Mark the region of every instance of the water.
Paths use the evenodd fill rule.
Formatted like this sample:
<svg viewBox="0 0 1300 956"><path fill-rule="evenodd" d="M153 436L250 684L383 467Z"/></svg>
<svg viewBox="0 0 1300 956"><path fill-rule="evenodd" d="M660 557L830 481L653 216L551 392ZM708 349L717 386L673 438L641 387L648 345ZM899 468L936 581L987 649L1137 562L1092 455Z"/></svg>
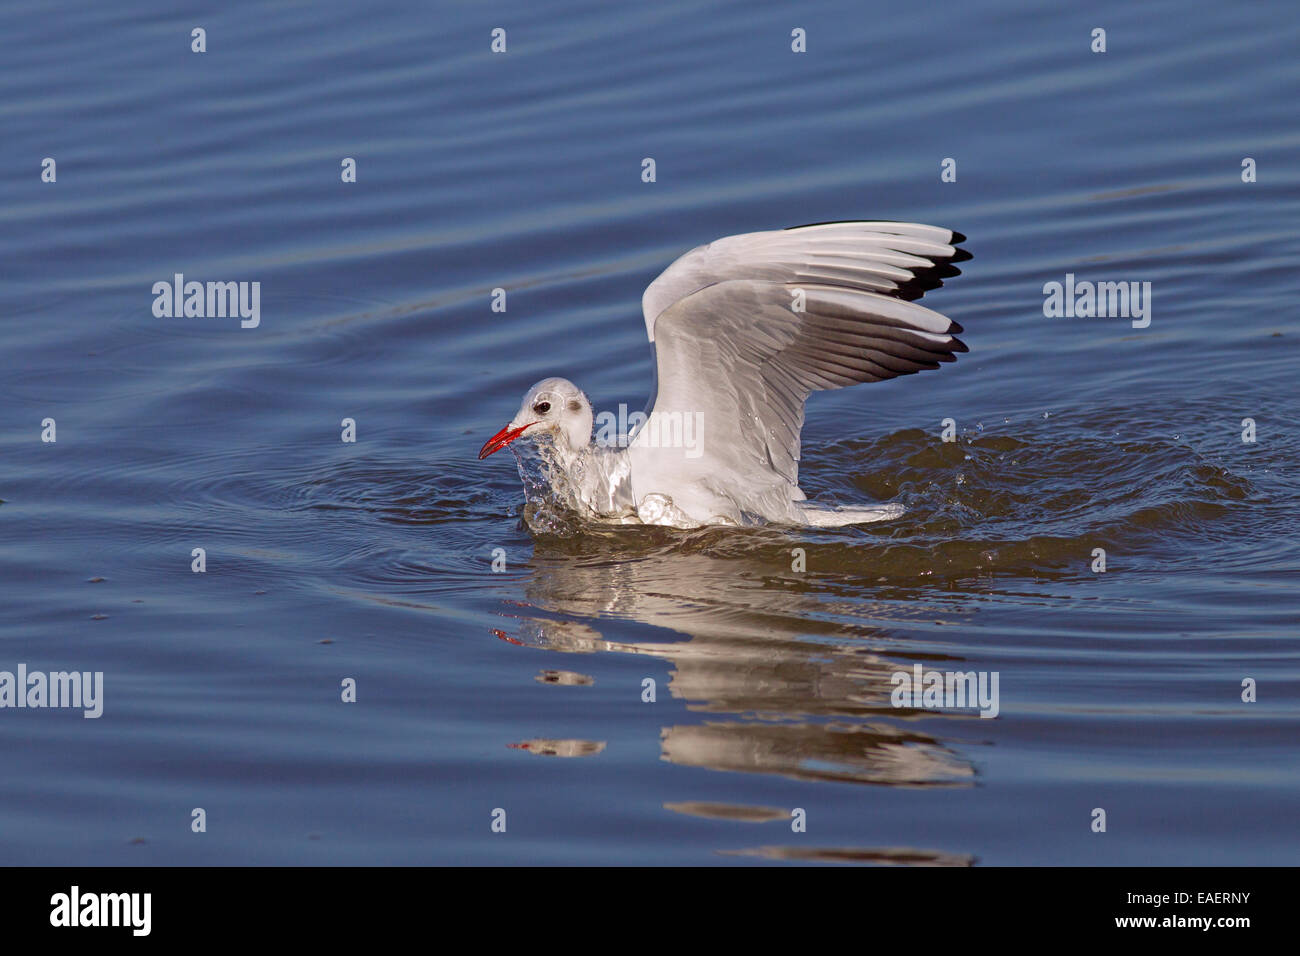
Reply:
<svg viewBox="0 0 1300 956"><path fill-rule="evenodd" d="M0 669L104 671L104 712L0 709L0 860L9 864L762 863L774 860L954 864L1295 864L1300 710L1297 385L1298 25L1294 7L1101 3L1084 15L1054 3L890 9L837 2L807 5L407 4L14 2L0 10L0 596ZM808 413L802 483L812 498L906 504L901 520L842 530L604 528L535 535L521 521L523 492L509 456L475 459L533 381L556 373L582 384L599 410L642 406L651 374L638 301L646 284L685 248L737 232L853 217L924 221L964 231L975 258L924 303L963 323L971 353L939 371L813 397ZM1000 675L999 716L893 708L890 675L915 666ZM261 282L261 321L153 317L153 282L186 278ZM1042 286L1065 278L1152 282L1152 322L1044 316ZM508 28L508 54L488 51L496 26ZM1106 28L1108 53L1089 52L1094 26ZM792 28L807 29L808 53L790 52ZM207 53L189 51L193 27L207 29ZM356 158L358 182L340 182L342 158ZM496 287L509 290L506 314L489 311ZM640 182L642 158L656 159L657 182ZM57 160L57 183L40 182L44 157ZM1242 158L1257 160L1258 182L1242 183ZM807 833L791 832L791 809L806 810ZM1107 810L1107 833L1091 832L1093 808Z"/></svg>

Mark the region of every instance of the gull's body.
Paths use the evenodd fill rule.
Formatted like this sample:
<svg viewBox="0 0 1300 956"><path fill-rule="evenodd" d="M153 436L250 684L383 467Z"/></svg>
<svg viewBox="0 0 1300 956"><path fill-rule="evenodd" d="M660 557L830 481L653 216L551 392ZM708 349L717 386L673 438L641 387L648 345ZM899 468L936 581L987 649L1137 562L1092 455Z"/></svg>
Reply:
<svg viewBox="0 0 1300 956"><path fill-rule="evenodd" d="M689 526L765 522L830 525L877 520L902 513L895 505L830 510L807 501L797 482L804 406L808 393L908 374L952 361L967 348L955 336L961 327L913 301L958 271L951 264L970 257L955 245L965 238L949 230L911 223L845 222L734 236L691 250L673 263L646 290L641 304L656 360L656 387L645 420L627 441L608 448L591 440L594 417L587 397L567 379L547 378L530 389L513 421L484 445L480 459L520 437L534 438L554 492L576 511L603 520Z"/></svg>

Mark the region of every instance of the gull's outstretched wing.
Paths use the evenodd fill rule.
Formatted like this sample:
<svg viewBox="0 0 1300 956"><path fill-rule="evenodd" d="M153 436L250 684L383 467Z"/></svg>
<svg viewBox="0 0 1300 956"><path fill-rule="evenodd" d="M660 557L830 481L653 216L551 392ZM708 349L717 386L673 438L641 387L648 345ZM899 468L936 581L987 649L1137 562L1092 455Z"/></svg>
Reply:
<svg viewBox="0 0 1300 956"><path fill-rule="evenodd" d="M954 335L962 330L955 322L912 301L959 271L951 264L971 257L954 245L965 237L946 229L916 224L877 222L844 222L734 236L694 249L677 260L647 288L642 301L648 333L656 351L657 389L649 419L632 444L646 444L658 417L695 416L703 422L704 436L698 453L665 466L688 469L719 486L762 487L777 479L797 486L804 404L811 390L837 388L937 368L968 348Z"/></svg>

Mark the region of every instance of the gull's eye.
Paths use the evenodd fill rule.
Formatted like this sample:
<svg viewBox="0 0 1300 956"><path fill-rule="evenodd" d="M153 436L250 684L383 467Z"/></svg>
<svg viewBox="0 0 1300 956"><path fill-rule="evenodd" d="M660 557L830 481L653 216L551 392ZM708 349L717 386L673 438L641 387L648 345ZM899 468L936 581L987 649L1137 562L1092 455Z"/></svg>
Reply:
<svg viewBox="0 0 1300 956"><path fill-rule="evenodd" d="M549 402L544 401L536 403L533 407L533 411L538 414L543 415L549 412L551 406Z"/></svg>

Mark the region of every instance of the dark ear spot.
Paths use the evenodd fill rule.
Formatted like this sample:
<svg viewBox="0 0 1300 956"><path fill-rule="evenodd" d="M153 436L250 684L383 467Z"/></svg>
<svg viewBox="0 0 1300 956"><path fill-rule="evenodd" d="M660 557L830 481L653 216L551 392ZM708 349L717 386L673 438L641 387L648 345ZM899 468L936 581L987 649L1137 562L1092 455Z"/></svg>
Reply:
<svg viewBox="0 0 1300 956"><path fill-rule="evenodd" d="M568 410L571 412L578 412L581 410L581 406L580 402L575 399L569 401L568 406Z"/></svg>

